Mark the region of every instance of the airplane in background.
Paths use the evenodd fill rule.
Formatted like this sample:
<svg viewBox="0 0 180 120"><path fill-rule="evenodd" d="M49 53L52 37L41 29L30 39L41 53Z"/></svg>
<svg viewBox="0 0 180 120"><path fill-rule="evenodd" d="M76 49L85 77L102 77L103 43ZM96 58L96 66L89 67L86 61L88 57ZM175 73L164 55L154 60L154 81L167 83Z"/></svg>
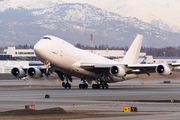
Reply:
<svg viewBox="0 0 180 120"><path fill-rule="evenodd" d="M67 88L71 89L72 76L80 77L83 83L78 85L80 89L87 89L88 85L86 82L93 85L92 86L93 89L97 89L104 88L108 89L109 87L108 83L118 82L130 79L137 78L139 74L145 74L149 75L155 72L161 75L170 75L173 68L180 65L180 63L160 64L139 64L138 62L143 36L138 34L121 62L117 62L109 59L77 48L64 40L50 35L46 35L40 40L36 43L34 47L34 51L37 57L45 65L41 66L16 66L10 65L10 61L6 63L5 67L12 67L11 73L14 77L18 78L22 78L27 76L31 78L35 78L37 79L43 77L43 75L49 76L52 72L56 72L59 77L62 81L62 85L65 89ZM92 80L93 81L96 81L96 84L92 84Z"/></svg>
<svg viewBox="0 0 180 120"><path fill-rule="evenodd" d="M142 62L138 63L141 64L146 64L147 57L145 57Z"/></svg>

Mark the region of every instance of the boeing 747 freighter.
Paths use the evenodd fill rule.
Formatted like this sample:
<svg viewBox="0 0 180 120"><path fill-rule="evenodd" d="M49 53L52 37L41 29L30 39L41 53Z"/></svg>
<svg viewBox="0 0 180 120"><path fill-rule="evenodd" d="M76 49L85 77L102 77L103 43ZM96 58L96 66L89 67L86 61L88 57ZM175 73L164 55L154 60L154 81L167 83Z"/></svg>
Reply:
<svg viewBox="0 0 180 120"><path fill-rule="evenodd" d="M109 87L108 83L118 82L130 79L137 78L139 74L146 74L151 75L149 74L155 72L161 75L170 75L173 68L180 65L180 63L162 64L139 64L138 60L142 43L143 35L137 35L137 36L129 49L121 62L117 62L109 59L77 48L64 40L54 36L46 35L40 40L36 43L34 47L34 51L39 60L44 63L44 66L11 66L8 61L6 65L8 67L13 67L11 73L14 77L18 78L22 78L27 76L31 78L39 78L44 75L49 76L52 72L56 72L62 81L62 87L71 89L72 76L80 77L83 82L82 84L79 84L79 88L82 89L89 88L87 83L91 84L93 80L96 81L96 84L93 84L91 88L96 89L104 88L108 89Z"/></svg>

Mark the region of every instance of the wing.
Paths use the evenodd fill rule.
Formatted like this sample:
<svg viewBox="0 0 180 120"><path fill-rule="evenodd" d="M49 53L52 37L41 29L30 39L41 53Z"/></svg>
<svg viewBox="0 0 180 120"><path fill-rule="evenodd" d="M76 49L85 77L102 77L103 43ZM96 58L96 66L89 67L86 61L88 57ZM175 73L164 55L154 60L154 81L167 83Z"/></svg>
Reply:
<svg viewBox="0 0 180 120"><path fill-rule="evenodd" d="M38 78L42 77L43 73L46 73L47 67L45 65L39 66L18 66L12 65L10 61L8 61L5 65L5 67L9 67L12 68L11 72L12 76L14 76L16 78L22 78L27 76L27 75L32 78Z"/></svg>
<svg viewBox="0 0 180 120"><path fill-rule="evenodd" d="M170 72L172 71L174 67L180 66L180 63L176 63L164 64L105 64L89 63L81 63L81 65L80 66L85 69L93 72L106 72L108 71L109 73L110 68L114 66L123 66L123 68L126 72L126 74L145 74L150 75L150 73L160 72L158 73L162 75L166 73L168 74L169 73L170 75L169 70Z"/></svg>
<svg viewBox="0 0 180 120"><path fill-rule="evenodd" d="M126 67L132 69L132 71L128 71L129 74L133 73L138 74L145 74L150 75L150 73L155 73L156 71L156 67L160 64L129 64L131 65L126 65Z"/></svg>
<svg viewBox="0 0 180 120"><path fill-rule="evenodd" d="M29 68L33 67L41 69L45 69L48 68L44 65L38 66L18 66L12 65L10 61L9 61L3 66L11 68L21 68L25 70L29 69Z"/></svg>
<svg viewBox="0 0 180 120"><path fill-rule="evenodd" d="M91 63L80 63L80 67L89 71L98 73L102 72L106 72L110 70L109 69L113 66L115 65L113 64L105 64Z"/></svg>
<svg viewBox="0 0 180 120"><path fill-rule="evenodd" d="M27 69L30 67L28 66L18 66L12 65L10 61L6 61L8 62L3 66L6 67L13 68L18 67L22 68Z"/></svg>
<svg viewBox="0 0 180 120"><path fill-rule="evenodd" d="M161 66L165 68L170 68L168 69L173 70L174 67L180 66L180 63L169 63L165 64L136 64L132 65L134 64L126 65L126 67L133 69L138 69L143 72L147 73L147 71L150 73L156 72L156 68L160 67Z"/></svg>

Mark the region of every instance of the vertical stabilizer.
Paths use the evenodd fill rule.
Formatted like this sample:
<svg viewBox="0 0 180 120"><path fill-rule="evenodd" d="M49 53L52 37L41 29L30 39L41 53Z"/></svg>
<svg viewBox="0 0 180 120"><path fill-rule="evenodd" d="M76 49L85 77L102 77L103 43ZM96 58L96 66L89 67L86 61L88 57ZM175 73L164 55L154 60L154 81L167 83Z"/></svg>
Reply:
<svg viewBox="0 0 180 120"><path fill-rule="evenodd" d="M142 43L143 36L138 34L135 39L133 43L131 45L129 49L121 62L123 64L137 64L139 59L140 52Z"/></svg>

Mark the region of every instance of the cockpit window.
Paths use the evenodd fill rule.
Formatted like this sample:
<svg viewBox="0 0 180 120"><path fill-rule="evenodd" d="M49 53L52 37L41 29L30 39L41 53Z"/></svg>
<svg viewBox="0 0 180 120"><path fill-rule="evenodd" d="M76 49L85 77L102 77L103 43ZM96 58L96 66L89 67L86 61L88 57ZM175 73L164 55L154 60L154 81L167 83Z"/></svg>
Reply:
<svg viewBox="0 0 180 120"><path fill-rule="evenodd" d="M51 40L51 38L49 37L44 37L41 39L47 39Z"/></svg>

